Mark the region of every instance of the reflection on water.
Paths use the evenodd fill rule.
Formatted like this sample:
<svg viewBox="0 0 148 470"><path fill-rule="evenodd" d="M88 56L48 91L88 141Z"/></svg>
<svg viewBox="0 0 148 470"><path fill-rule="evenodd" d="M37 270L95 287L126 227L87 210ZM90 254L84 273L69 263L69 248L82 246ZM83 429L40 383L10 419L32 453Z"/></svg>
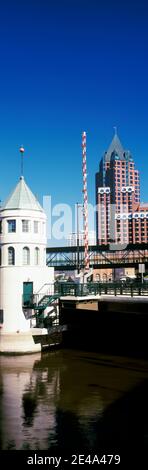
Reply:
<svg viewBox="0 0 148 470"><path fill-rule="evenodd" d="M129 442L131 437L146 442L148 431L147 427L148 407L147 403L148 381L148 361L106 356L96 353L62 350L47 353L18 357L1 357L0 384L0 441L1 449L29 449L38 450L51 449L57 451L63 450L72 452L77 451L96 451L99 445L110 441L115 445Z"/></svg>

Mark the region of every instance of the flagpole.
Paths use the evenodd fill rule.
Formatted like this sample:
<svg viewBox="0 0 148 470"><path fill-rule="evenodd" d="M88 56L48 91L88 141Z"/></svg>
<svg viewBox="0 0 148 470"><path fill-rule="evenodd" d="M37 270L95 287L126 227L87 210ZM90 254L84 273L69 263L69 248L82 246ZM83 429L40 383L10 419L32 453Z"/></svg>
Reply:
<svg viewBox="0 0 148 470"><path fill-rule="evenodd" d="M23 168L24 170L23 165L23 161L24 147L22 146L20 147L21 161L21 176L23 176Z"/></svg>

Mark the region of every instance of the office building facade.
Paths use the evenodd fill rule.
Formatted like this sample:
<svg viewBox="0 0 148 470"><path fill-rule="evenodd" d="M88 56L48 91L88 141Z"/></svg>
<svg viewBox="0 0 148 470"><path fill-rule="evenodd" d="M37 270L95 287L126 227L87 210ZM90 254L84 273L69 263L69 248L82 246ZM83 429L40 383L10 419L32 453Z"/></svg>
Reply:
<svg viewBox="0 0 148 470"><path fill-rule="evenodd" d="M96 232L97 244L102 245L112 243L125 245L131 243L147 243L148 237L148 204L140 204L140 185L139 172L135 167L135 162L130 152L124 149L116 132L108 149L104 154L100 162L99 170L96 174L96 203L97 207L96 226Z"/></svg>

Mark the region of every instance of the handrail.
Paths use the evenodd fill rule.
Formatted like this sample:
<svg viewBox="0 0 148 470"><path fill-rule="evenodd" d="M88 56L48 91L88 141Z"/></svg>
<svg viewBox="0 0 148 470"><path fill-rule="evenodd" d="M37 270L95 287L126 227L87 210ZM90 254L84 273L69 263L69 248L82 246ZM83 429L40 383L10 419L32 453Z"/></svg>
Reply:
<svg viewBox="0 0 148 470"><path fill-rule="evenodd" d="M44 283L41 287L36 293L37 294L39 294L41 290L42 290L44 286L50 286L48 285L52 286L51 285L53 286L53 283Z"/></svg>
<svg viewBox="0 0 148 470"><path fill-rule="evenodd" d="M110 283L105 282L103 283L93 282L82 284L78 284L65 282L67 283L62 283L57 286L57 291L59 294L59 296L68 296L66 295L77 296L98 295L107 294L114 295L116 296L117 294L124 295L129 295L134 296L134 294L139 295L147 295L148 297L148 286L143 283L127 283L123 284L120 282L108 282Z"/></svg>
<svg viewBox="0 0 148 470"><path fill-rule="evenodd" d="M93 296L100 295L115 295L113 296L122 295L127 295L132 297L135 295L148 297L148 285L143 282L123 283L119 282L90 282L81 284L69 282L62 283L44 284L50 286L50 289L44 293L40 292L32 295L30 299L26 303L26 308L30 308L35 309L40 305L44 310L46 307L46 305L61 297L71 296L78 297L93 295ZM23 303L24 307L25 305L24 301Z"/></svg>

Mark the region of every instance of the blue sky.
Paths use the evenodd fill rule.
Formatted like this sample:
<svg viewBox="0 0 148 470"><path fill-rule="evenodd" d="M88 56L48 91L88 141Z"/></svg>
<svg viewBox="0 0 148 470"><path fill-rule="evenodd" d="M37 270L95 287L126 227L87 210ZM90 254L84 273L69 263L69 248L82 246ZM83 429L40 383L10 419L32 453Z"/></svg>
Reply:
<svg viewBox="0 0 148 470"><path fill-rule="evenodd" d="M16 183L20 174L19 146L23 144L25 148L24 164L26 181L41 202L43 195L51 194L53 203L68 203L73 206L77 201L82 202L81 135L84 129L87 133L88 198L91 203L95 203L94 179L101 156L108 146L113 136L113 126L117 125L119 136L124 147L131 150L141 177L141 200L148 201L147 177L148 163L148 123L147 119L148 101L148 12L147 1L142 0L136 2L109 0L12 0L0 2L0 154L1 161L0 184L0 197L3 201Z"/></svg>

